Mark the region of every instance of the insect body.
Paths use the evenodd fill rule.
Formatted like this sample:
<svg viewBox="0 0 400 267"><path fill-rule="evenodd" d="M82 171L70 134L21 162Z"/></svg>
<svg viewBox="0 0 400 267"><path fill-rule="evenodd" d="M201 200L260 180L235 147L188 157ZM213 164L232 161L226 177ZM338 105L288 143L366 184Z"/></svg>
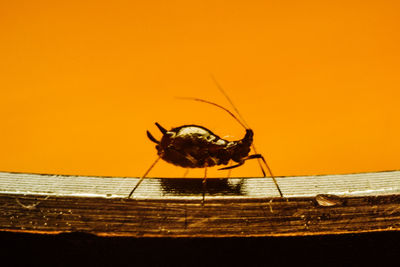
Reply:
<svg viewBox="0 0 400 267"><path fill-rule="evenodd" d="M239 164L233 166L222 168L223 169L233 168L242 165L248 157L253 139L253 131L249 129L243 139L236 141L228 141L221 138L213 133L209 130L203 127L195 125L185 125L180 127L174 128L169 131L163 128L160 124L156 123L163 135L160 141L157 141L148 130L147 133L149 139L157 144L156 147L159 156L164 160L175 165L187 168L200 168L211 167L217 165L227 165L231 159ZM255 158L253 154L250 158Z"/></svg>
<svg viewBox="0 0 400 267"><path fill-rule="evenodd" d="M223 170L235 168L244 164L246 160L253 159L259 159L258 162L265 178L266 174L260 160L265 164L274 182L281 197L283 195L269 167L264 158L261 154L257 154L253 141L253 131L248 127L238 111L228 96L215 80L216 85L225 96L242 120L240 120L229 110L215 103L205 100L197 98L183 98L193 100L213 105L226 111L239 123L247 130L244 138L236 141L228 141L221 138L206 128L198 125L185 125L174 128L168 131L158 123L156 125L163 135L159 142L148 130L147 135L150 140L156 144L158 156L156 160L137 183L130 193L128 197L130 197L157 162L162 159L169 163L186 168L205 168L205 173L203 183L204 187L207 176L207 167L219 165L226 165L232 160L238 164L227 167L220 168L219 170ZM253 147L254 154L248 155ZM203 192L203 203L204 201L204 190Z"/></svg>

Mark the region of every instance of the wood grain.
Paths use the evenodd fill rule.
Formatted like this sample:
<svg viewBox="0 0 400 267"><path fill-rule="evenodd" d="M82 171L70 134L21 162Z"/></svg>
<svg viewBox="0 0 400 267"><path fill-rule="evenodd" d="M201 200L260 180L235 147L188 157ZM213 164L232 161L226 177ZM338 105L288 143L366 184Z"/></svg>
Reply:
<svg viewBox="0 0 400 267"><path fill-rule="evenodd" d="M400 171L389 172L330 176L285 177L277 178L284 192L285 198L276 197L277 193L271 181L263 178L238 179L232 183L216 180L208 184L205 205L201 203L202 190L197 187L199 180L148 179L132 200L125 197L138 178L86 177L4 173L0 173L0 230L5 231L46 233L51 234L66 232L83 232L106 236L165 237L212 237L239 236L282 236L351 233L400 230Z"/></svg>

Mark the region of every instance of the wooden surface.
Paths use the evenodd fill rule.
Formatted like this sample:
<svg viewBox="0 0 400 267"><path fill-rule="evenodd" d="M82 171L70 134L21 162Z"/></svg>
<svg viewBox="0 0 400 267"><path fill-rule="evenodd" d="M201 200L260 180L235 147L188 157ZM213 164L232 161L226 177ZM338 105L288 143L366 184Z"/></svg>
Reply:
<svg viewBox="0 0 400 267"><path fill-rule="evenodd" d="M215 236L281 236L326 234L400 230L400 171L387 172L335 175L291 177L277 177L285 198L280 198L270 178L254 178L221 180L217 179L210 179L207 184L206 201L202 206L202 188L200 179L146 179L139 187L130 200L126 198L138 178L124 178L44 175L0 172L0 230L19 232L58 233L65 232L83 232L108 236L206 237Z"/></svg>

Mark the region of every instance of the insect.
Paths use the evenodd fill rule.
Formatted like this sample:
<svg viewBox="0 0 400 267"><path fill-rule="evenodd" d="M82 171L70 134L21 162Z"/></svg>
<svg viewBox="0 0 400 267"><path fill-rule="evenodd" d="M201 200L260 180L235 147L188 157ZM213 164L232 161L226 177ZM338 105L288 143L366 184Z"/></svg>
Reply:
<svg viewBox="0 0 400 267"><path fill-rule="evenodd" d="M156 143L156 148L158 157L138 182L129 194L128 198L130 197L150 171L160 159L180 167L189 168L204 168L205 172L203 182L203 187L205 188L207 173L207 168L219 165L226 165L232 161L236 163L235 165L219 168L219 170L226 170L235 168L244 164L248 160L257 158L264 177L266 177L266 173L261 163L262 160L272 178L281 197L283 196L278 184L269 167L265 159L262 155L257 153L253 141L254 132L249 128L244 120L229 97L215 79L214 80L218 88L225 96L241 119L240 120L230 111L224 107L212 102L203 99L195 98L180 98L197 101L213 105L226 111L238 122L245 128L246 133L242 139L234 141L229 141L221 138L210 130L202 126L196 125L185 125L167 130L157 122L155 124L162 134L161 140L158 140L147 130L147 136L152 142ZM253 147L254 154L248 155ZM204 199L205 190L203 190L203 203Z"/></svg>

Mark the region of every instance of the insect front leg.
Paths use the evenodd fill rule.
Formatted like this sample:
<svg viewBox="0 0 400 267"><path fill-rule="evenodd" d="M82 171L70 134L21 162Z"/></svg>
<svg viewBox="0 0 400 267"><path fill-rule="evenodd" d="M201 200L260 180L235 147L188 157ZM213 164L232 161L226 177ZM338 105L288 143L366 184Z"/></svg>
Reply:
<svg viewBox="0 0 400 267"><path fill-rule="evenodd" d="M157 157L157 158L152 164L142 177L140 179L132 190L128 196L128 198L130 198L134 192L136 190L143 180L148 174L160 159L162 157Z"/></svg>

